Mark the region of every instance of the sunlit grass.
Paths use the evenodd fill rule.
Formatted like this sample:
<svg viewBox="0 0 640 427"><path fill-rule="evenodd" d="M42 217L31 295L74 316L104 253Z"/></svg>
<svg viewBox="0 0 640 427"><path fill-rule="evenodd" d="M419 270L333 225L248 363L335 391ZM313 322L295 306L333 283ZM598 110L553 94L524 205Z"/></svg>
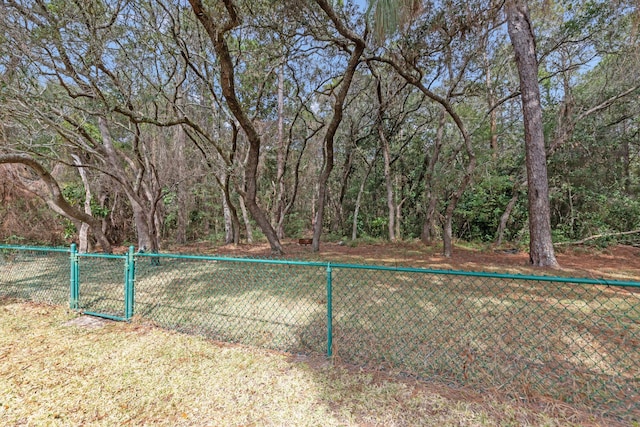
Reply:
<svg viewBox="0 0 640 427"><path fill-rule="evenodd" d="M247 347L218 344L197 336L179 334L139 323L92 322L88 325L77 323L77 315L59 307L14 302L0 299L0 417L3 425L65 426L72 425L110 426L119 425L196 426L285 425L309 426L546 426L611 425L561 404L550 402L536 408L509 403L487 396L452 391L442 386L412 381L401 381L380 373L359 369L348 369L321 359L311 359Z"/></svg>
<svg viewBox="0 0 640 427"><path fill-rule="evenodd" d="M332 273L333 293L333 360L386 372L478 390L497 390L519 400L534 402L549 399L579 404L597 413L640 420L640 407L638 391L640 339L640 294L614 287L437 274L334 268ZM326 267L162 258L159 266L146 257L137 258L135 315L161 326L222 341L317 356L327 354L327 274ZM83 310L104 312L115 308L120 316L123 309L123 260L108 260L92 263L81 264L80 306ZM7 263L2 270L2 287L15 297L28 298L25 288L38 291L38 301L56 302L45 295L50 283L65 291L67 270L57 267L60 277L54 275L55 263L45 258L18 264Z"/></svg>

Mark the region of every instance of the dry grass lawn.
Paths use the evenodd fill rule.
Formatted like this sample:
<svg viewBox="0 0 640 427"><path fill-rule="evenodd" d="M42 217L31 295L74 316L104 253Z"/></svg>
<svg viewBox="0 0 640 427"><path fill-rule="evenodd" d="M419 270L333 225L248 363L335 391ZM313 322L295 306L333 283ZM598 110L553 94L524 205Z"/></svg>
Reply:
<svg viewBox="0 0 640 427"><path fill-rule="evenodd" d="M495 397L451 390L443 386L408 381L378 373L266 350L216 343L201 337L180 334L138 322L118 323L99 320L89 321L60 307L19 302L0 299L0 424L12 426L366 426L553 426L612 425L610 421L599 421L564 404L552 402L534 407L515 404Z"/></svg>

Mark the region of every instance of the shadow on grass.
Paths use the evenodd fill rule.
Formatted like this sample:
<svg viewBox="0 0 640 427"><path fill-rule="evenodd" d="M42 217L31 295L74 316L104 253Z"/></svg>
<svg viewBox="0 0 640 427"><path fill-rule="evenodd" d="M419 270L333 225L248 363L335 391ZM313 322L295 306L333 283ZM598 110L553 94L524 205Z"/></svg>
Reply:
<svg viewBox="0 0 640 427"><path fill-rule="evenodd" d="M498 282L443 275L416 275L412 280L403 274L377 272L355 278L349 275L335 277L334 335L335 355L348 363L399 373L427 381L434 381L456 387L468 387L484 392L497 390L514 398L527 401L556 400L580 406L598 415L629 421L640 421L640 397L638 392L640 337L639 306L637 297L604 287L515 280Z"/></svg>
<svg viewBox="0 0 640 427"><path fill-rule="evenodd" d="M520 400L553 399L588 408L595 414L626 421L640 421L640 357L640 295L600 286L447 275L333 268L333 357L348 364L459 388L468 387L480 392L497 391ZM220 340L300 354L320 356L327 354L327 273L324 267L173 258L164 258L158 266L151 258L139 257L136 264L135 314L167 328ZM81 266L81 302L101 310L124 306L123 260L90 260ZM11 289L1 282L0 295L21 295L18 290L37 289L48 277L61 284L69 283L61 280L62 270L43 273L31 266L23 278L12 271Z"/></svg>
<svg viewBox="0 0 640 427"><path fill-rule="evenodd" d="M520 400L555 399L589 408L596 414L625 419L639 419L637 379L640 375L638 358L640 329L637 298L612 288L517 280L482 279L444 275L333 269L333 355L346 363L392 372L427 381L435 381L455 387L470 387L480 391L498 390ZM321 355L327 353L326 271L320 267L170 259L158 266L137 264L136 313L163 326L220 340L309 355Z"/></svg>
<svg viewBox="0 0 640 427"><path fill-rule="evenodd" d="M68 304L70 276L68 259L65 253L53 252L49 253L42 251L14 252L4 252L0 261L0 296L8 296L25 300L63 305Z"/></svg>

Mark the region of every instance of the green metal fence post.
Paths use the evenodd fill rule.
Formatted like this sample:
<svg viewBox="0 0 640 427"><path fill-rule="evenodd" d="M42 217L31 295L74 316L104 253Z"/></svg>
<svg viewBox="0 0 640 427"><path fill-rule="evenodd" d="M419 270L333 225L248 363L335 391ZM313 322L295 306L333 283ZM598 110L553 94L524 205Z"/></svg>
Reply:
<svg viewBox="0 0 640 427"><path fill-rule="evenodd" d="M76 244L71 244L70 251L70 309L77 310L79 307L79 267Z"/></svg>
<svg viewBox="0 0 640 427"><path fill-rule="evenodd" d="M332 328L332 272L331 265L329 262L327 265L327 356L330 357L332 356L332 343L333 339Z"/></svg>
<svg viewBox="0 0 640 427"><path fill-rule="evenodd" d="M134 297L135 293L134 289L135 275L135 267L134 246L130 246L127 254L126 263L125 288L125 319L128 320L133 316L134 304Z"/></svg>

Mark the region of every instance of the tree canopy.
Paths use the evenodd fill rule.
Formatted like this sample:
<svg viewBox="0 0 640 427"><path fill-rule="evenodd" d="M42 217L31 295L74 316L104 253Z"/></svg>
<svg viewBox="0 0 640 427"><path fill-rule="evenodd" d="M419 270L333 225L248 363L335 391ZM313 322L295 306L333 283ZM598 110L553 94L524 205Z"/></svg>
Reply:
<svg viewBox="0 0 640 427"><path fill-rule="evenodd" d="M6 225L32 193L59 214L60 239L79 235L106 250L127 240L151 251L159 251L164 240L234 243L266 238L274 253L281 253L283 238L313 238L313 250L320 250L323 238L421 239L428 245L442 240L444 253L452 257L454 239L516 245L541 242L536 224L546 225L547 244L585 240L594 235L632 238L640 226L639 44L637 3L628 1L398 1L354 1L143 0L3 0L0 7L0 173L4 179L0 217ZM533 184L532 157L546 180L546 189ZM526 104L537 108L535 140ZM3 240L19 237L8 224L0 229ZM532 263L552 266L539 256L531 244ZM525 52L528 56L527 86L522 69ZM37 221L38 216L25 215L24 222ZM528 44L515 43L524 34Z"/></svg>

